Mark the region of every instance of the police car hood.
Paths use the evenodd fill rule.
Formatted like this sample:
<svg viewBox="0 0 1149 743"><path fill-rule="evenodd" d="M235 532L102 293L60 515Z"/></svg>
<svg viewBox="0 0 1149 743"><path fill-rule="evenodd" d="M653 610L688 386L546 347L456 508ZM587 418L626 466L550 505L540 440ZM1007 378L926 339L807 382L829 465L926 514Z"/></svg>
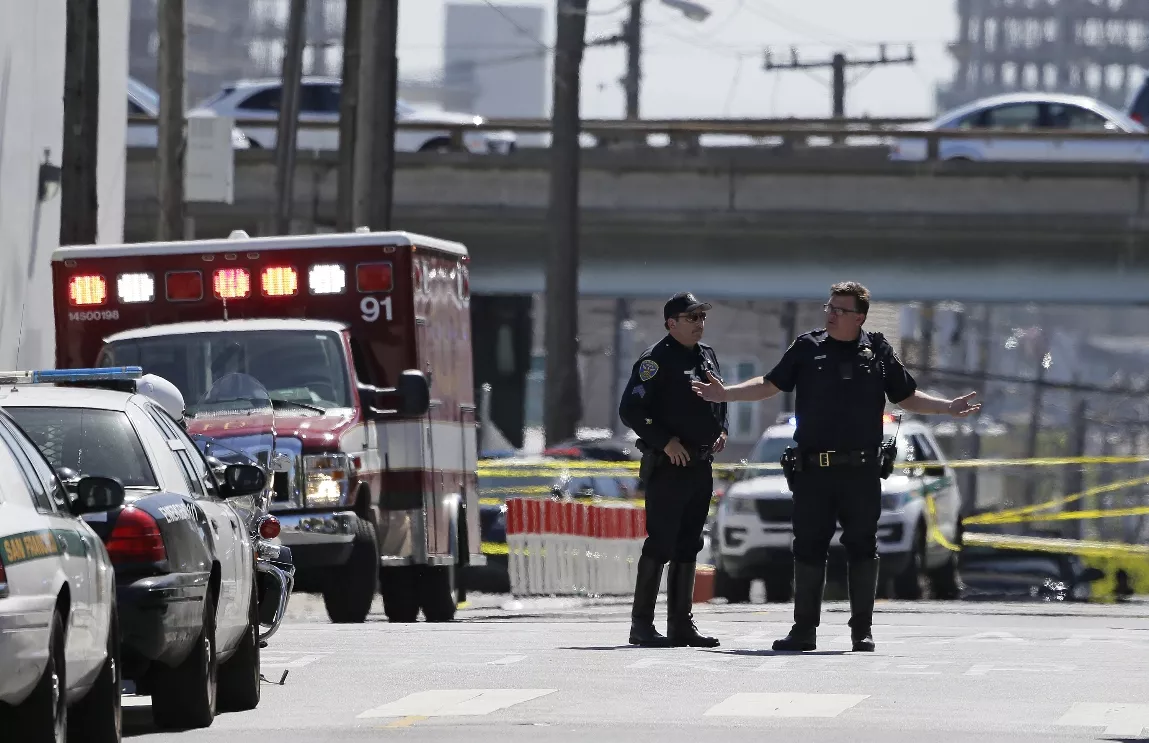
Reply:
<svg viewBox="0 0 1149 743"><path fill-rule="evenodd" d="M747 498L761 499L766 498L792 498L792 493L783 474L755 477L732 484L727 490L724 497ZM892 474L889 478L881 481L882 492L906 492L913 488L909 478L903 475Z"/></svg>

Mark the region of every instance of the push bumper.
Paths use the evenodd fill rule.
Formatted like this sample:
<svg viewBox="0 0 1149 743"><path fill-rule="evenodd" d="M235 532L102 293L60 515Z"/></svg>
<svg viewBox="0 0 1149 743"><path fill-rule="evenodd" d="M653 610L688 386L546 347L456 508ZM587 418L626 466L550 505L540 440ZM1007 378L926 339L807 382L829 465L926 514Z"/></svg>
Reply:
<svg viewBox="0 0 1149 743"><path fill-rule="evenodd" d="M359 518L354 512L336 512L294 513L283 514L271 511L280 524L279 542L290 548L293 565L300 569L341 565L350 560L356 524Z"/></svg>

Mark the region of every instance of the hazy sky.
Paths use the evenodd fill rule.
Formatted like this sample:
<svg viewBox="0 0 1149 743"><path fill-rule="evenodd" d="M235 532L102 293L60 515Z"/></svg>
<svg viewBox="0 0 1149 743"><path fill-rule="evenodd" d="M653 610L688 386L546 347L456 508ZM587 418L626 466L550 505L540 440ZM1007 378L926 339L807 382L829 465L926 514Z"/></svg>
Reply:
<svg viewBox="0 0 1149 743"><path fill-rule="evenodd" d="M945 45L957 35L956 0L696 0L713 11L709 19L697 24L657 0L645 0L644 71L641 112L644 117L710 117L827 116L831 114L830 70L766 71L762 68L764 48L773 48L775 59L789 59L791 45L797 47L800 60L827 60L835 50L861 59L877 56L876 42L889 42L889 56L901 56L906 42L913 42L917 64L848 69L846 116L933 116L935 83L949 79L953 66ZM400 3L400 64L402 77L434 77L442 67L443 0L405 0ZM622 47L588 49L583 65L583 116L592 118L622 116L625 98L618 82L625 68ZM590 0L587 37L616 33L626 16L625 0ZM553 44L555 0L512 0L517 4L536 4L546 9L549 21L542 44Z"/></svg>

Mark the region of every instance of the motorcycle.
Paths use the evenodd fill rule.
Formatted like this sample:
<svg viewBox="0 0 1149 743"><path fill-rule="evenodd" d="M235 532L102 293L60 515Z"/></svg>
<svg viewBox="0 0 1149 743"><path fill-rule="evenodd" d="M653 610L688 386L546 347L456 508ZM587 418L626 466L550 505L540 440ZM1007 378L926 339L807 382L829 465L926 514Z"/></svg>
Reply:
<svg viewBox="0 0 1149 743"><path fill-rule="evenodd" d="M270 504L274 496L274 474L288 466L287 459L276 452L274 405L268 392L256 378L242 373L229 373L218 378L202 398L187 408L188 432L219 479L228 465L241 463L261 466L267 475L267 487L259 494L229 501L239 512L254 544L258 608L260 620L259 639L261 647L277 632L283 620L294 584L295 572L290 548L276 543L279 532L279 522L270 512Z"/></svg>

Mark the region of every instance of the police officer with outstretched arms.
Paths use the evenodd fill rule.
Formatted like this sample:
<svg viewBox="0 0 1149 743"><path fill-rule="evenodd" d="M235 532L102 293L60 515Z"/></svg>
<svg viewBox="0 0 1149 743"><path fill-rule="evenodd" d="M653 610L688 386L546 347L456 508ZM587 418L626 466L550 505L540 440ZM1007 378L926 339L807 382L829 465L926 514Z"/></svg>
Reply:
<svg viewBox="0 0 1149 743"><path fill-rule="evenodd" d="M855 651L874 651L871 626L878 578L877 525L881 510L881 480L890 474L896 453L893 441L883 441L883 416L886 399L909 412L964 417L980 409L973 392L949 401L924 394L882 334L862 330L870 304L869 290L857 282L834 283L826 305L826 327L797 336L776 366L766 375L726 388L718 377L691 385L700 398L715 402L764 400L780 392L795 390L796 448L788 449L781 462L793 493L794 623L789 635L773 642L773 650L814 651L824 589L829 544L840 521L847 562L852 646Z"/></svg>
<svg viewBox="0 0 1149 743"><path fill-rule="evenodd" d="M620 402L619 413L622 422L639 436L639 448L643 452L640 477L644 484L647 534L638 565L629 641L634 645L716 647L720 641L699 634L693 620L692 610L697 553L703 548L702 534L713 493L712 456L723 450L727 436L727 406L724 402L708 403L693 392L691 382L722 378L715 350L700 341L710 306L686 291L675 295L664 305L664 323L668 335L642 353L634 365ZM655 607L664 567L668 562L667 613L667 636L660 634L654 626Z"/></svg>

